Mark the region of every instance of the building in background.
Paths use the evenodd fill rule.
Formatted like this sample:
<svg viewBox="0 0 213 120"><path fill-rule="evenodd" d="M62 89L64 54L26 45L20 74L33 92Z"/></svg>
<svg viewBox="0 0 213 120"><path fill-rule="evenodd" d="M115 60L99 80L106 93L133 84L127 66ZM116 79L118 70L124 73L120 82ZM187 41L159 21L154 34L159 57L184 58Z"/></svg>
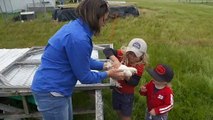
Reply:
<svg viewBox="0 0 213 120"><path fill-rule="evenodd" d="M15 12L26 11L34 11L43 10L41 9L39 8L45 8L46 11L46 8L54 8L56 4L55 5L56 1L57 0L0 0L0 12L9 13Z"/></svg>

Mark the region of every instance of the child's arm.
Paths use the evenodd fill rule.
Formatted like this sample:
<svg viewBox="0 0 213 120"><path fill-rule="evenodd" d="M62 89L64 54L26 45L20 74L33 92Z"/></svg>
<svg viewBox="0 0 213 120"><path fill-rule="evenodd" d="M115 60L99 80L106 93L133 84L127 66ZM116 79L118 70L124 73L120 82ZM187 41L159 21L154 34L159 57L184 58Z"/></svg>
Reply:
<svg viewBox="0 0 213 120"><path fill-rule="evenodd" d="M139 83L143 73L144 72L144 68L145 68L144 64L139 64L141 65L136 65L135 68L137 70L135 74L134 74L130 77L129 78L125 78L126 82L128 85L137 86Z"/></svg>
<svg viewBox="0 0 213 120"><path fill-rule="evenodd" d="M117 51L111 48L105 48L103 51L104 55L105 53L106 58L107 58L113 61L112 65L114 66L112 67L118 68L121 64L117 57L116 58L117 54Z"/></svg>
<svg viewBox="0 0 213 120"><path fill-rule="evenodd" d="M173 94L172 93L170 94L169 95L165 97L165 104L158 107L152 109L150 112L151 115L157 115L166 113L170 111L173 107L174 102L173 99Z"/></svg>
<svg viewBox="0 0 213 120"><path fill-rule="evenodd" d="M116 68L120 68L119 67L121 64L119 60L117 58L117 56L116 58L113 54L111 57L110 55L110 60L112 60L113 61L112 66Z"/></svg>
<svg viewBox="0 0 213 120"><path fill-rule="evenodd" d="M126 82L128 85L137 86L138 85L141 78L140 76L134 75L129 78L125 78Z"/></svg>

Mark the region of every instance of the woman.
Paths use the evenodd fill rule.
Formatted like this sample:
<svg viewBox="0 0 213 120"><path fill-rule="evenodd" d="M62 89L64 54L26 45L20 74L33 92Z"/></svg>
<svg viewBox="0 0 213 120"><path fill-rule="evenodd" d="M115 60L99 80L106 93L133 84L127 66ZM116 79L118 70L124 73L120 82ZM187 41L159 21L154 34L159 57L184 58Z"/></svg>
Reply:
<svg viewBox="0 0 213 120"><path fill-rule="evenodd" d="M73 118L72 104L71 97L73 92L73 88L75 87L77 80L84 84L99 83L108 77L111 77L115 79L124 79L124 73L116 69L111 69L107 71L101 72L92 72L91 69L96 70L101 70L105 68L106 64L91 59L91 54L93 47L92 38L93 34L97 36L100 32L102 26L104 25L109 13L109 10L107 2L103 0L83 0L77 8L77 13L79 18L65 25L52 36L49 40L44 52L41 60L41 64L36 73L34 77L31 89L37 104L38 110L42 113L42 117L46 120L72 120Z"/></svg>

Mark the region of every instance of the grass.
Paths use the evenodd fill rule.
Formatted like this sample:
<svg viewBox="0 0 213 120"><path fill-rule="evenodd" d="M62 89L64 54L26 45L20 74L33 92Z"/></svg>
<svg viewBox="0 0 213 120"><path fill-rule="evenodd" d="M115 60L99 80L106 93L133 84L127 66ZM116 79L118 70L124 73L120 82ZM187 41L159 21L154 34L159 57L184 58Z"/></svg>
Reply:
<svg viewBox="0 0 213 120"><path fill-rule="evenodd" d="M49 13L45 14L40 14L36 17L39 18L32 21L28 21L21 23L23 22L17 21L19 22L14 22L11 20L14 15L8 15L6 18L10 20L4 21L4 19L1 19L0 24L0 28L1 28L0 32L1 36L0 41L0 48L20 48L24 47L41 46L46 44L48 39L65 23L59 23L51 20L51 14Z"/></svg>
<svg viewBox="0 0 213 120"><path fill-rule="evenodd" d="M213 120L213 77L212 72L213 60L213 32L213 6L209 3L202 4L194 3L177 2L177 0L135 0L133 3L132 0L127 0L136 5L140 10L141 15L138 17L130 17L123 19L110 20L108 24L104 27L100 36L94 37L94 43L113 43L115 48L119 48L122 46L127 44L132 38L139 37L143 38L148 43L148 51L150 58L150 66L154 66L158 63L165 63L170 65L174 68L175 74L172 85L175 95L175 105L173 109L169 114L169 118L172 120ZM0 48L7 48L28 47L45 45L47 41L65 22L58 23L51 20L51 14L44 15L38 15L38 19L28 22L20 23L22 22L13 22L9 19L5 23L4 19L0 19ZM145 72L140 84L136 89L134 109L132 120L138 120L144 118L146 104L145 99L137 93L139 86L150 80L150 76ZM111 94L110 90L104 90L103 94L104 104L104 114L106 120L112 120L117 119L116 113L112 110L111 101ZM76 116L76 120L90 120L95 116L85 117Z"/></svg>

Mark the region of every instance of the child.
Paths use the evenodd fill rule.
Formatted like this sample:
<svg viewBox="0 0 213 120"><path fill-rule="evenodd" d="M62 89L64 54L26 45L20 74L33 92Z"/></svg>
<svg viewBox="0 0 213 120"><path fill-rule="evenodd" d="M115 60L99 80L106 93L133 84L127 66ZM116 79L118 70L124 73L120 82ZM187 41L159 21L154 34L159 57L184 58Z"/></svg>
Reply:
<svg viewBox="0 0 213 120"><path fill-rule="evenodd" d="M113 63L112 62L113 67L118 68L122 65L125 65L129 67L133 67L136 68L137 72L131 76L130 77L126 76L124 80L118 80L118 82L120 86L118 87L114 87L112 93L112 102L113 108L117 113L121 120L131 120L132 109L133 105L134 97L134 88L137 86L144 71L145 66L147 63L147 55L146 50L147 52L147 46L146 42L142 39L138 38L135 38L130 41L126 50L118 49L120 50L115 50L111 48L107 48L103 51L106 57L110 59Z"/></svg>
<svg viewBox="0 0 213 120"><path fill-rule="evenodd" d="M173 108L173 102L174 104L173 97L173 92L171 88L168 85L173 78L174 74L172 69L168 66L163 64L158 64L154 70L150 69L147 70L147 72L154 78L149 83L144 86L141 86L140 91L139 91L141 95L146 96L147 100L147 104L148 110L146 110L146 113L145 120L167 120L168 116L168 112Z"/></svg>

